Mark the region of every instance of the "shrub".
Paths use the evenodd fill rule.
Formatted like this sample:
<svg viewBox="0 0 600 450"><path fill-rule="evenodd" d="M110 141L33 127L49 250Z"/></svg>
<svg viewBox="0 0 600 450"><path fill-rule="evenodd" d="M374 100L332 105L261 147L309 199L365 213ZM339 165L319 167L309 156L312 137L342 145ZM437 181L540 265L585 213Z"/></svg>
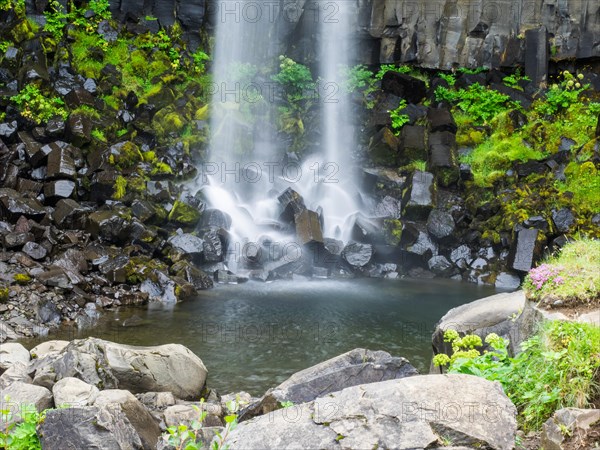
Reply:
<svg viewBox="0 0 600 450"><path fill-rule="evenodd" d="M32 84L28 84L19 93L10 98L17 106L22 116L39 124L43 124L51 118L55 116L59 116L66 120L68 114L64 106L63 100L58 97L46 97L38 87Z"/></svg>
<svg viewBox="0 0 600 450"><path fill-rule="evenodd" d="M399 135L403 126L409 122L410 120L409 116L400 112L407 106L407 102L405 100L401 100L398 108L390 112L390 116L392 120L392 128L397 136Z"/></svg>
<svg viewBox="0 0 600 450"><path fill-rule="evenodd" d="M545 323L539 332L521 345L523 351L513 358L509 357L507 349L508 341L494 334L488 335L485 340L492 350L481 353L476 347L482 341L478 336L468 335L461 338L455 330L447 330L444 336L453 346L453 355L438 354L433 360L436 365L448 365L448 373L459 373L479 376L492 381L499 381L507 395L515 405L519 413L518 419L521 426L525 431L538 430L541 426L556 410L566 407L584 408L599 397L598 377L600 369L600 355L597 350L600 346L600 329L594 325L555 321Z"/></svg>
<svg viewBox="0 0 600 450"><path fill-rule="evenodd" d="M554 115L561 111L578 102L580 94L588 87L581 84L584 78L583 74L574 75L567 71L561 73L562 80L558 83L552 85L546 94L545 101L536 105L536 110L542 114L547 115Z"/></svg>
<svg viewBox="0 0 600 450"><path fill-rule="evenodd" d="M310 70L307 66L296 62L290 58L283 55L280 58L279 72L271 78L283 87L290 102L297 101L313 97L307 91L315 91L316 85Z"/></svg>
<svg viewBox="0 0 600 450"><path fill-rule="evenodd" d="M38 413L34 405L22 405L20 412L21 422L17 424L12 424L3 430L0 428L0 448L4 448L12 450L41 450L41 445L36 430L37 425L44 419L46 411ZM7 410L0 410L0 417L6 424L11 418L11 412L8 408Z"/></svg>

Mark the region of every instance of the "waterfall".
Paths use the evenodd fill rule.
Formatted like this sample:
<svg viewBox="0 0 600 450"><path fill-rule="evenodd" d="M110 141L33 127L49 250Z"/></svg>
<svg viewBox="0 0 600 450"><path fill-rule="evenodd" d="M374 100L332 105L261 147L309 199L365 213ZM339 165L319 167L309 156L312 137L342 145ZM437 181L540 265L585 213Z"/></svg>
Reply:
<svg viewBox="0 0 600 450"><path fill-rule="evenodd" d="M246 243L268 240L285 244L295 240L294 232L277 224L281 211L278 196L288 187L301 194L308 209L320 212L324 236L348 241L352 216L358 209L359 190L352 172L352 154L355 149L353 117L345 90L342 67L349 67L352 59L350 39L356 14L356 2L347 0L327 1L301 1L281 0L278 8L274 1L248 1L220 0L216 2L215 22L215 45L213 55L213 93L211 113L211 136L209 161L202 167L200 184L208 205L227 213L232 219L229 244L231 255L238 255ZM318 150L290 170L282 161L287 149L277 136L278 96L273 94L273 83L268 72L274 73L279 63L278 57L284 46L279 37L282 21L289 20L289 6L295 2L299 13L312 8L315 19L313 29L318 37L317 43L319 105L322 119L320 127L322 139ZM229 258L228 267L236 271L237 264Z"/></svg>

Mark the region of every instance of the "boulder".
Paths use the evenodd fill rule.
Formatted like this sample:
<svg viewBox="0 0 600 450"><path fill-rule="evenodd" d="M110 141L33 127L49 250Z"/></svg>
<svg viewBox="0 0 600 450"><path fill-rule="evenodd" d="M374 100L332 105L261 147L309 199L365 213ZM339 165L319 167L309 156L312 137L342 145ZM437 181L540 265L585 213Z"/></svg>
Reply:
<svg viewBox="0 0 600 450"><path fill-rule="evenodd" d="M445 276L449 275L452 271L453 266L447 258L441 255L437 255L432 257L428 262L428 266L430 271L437 275L441 276Z"/></svg>
<svg viewBox="0 0 600 450"><path fill-rule="evenodd" d="M158 423L140 401L130 392L126 390L110 389L99 392L93 406L102 408L106 408L114 405L118 405L136 431L142 442L144 448L154 448L161 434L161 431Z"/></svg>
<svg viewBox="0 0 600 450"><path fill-rule="evenodd" d="M318 214L315 211L305 210L295 215L294 219L296 231L296 235L300 244L304 245L308 244L323 243L323 234L321 225Z"/></svg>
<svg viewBox="0 0 600 450"><path fill-rule="evenodd" d="M424 99L427 93L427 88L425 82L411 76L394 71L387 71L383 77L381 86L383 91L405 99L408 103L417 104Z"/></svg>
<svg viewBox="0 0 600 450"><path fill-rule="evenodd" d="M456 135L458 129L457 125L450 110L447 108L443 107L441 108L429 108L427 112L427 118L429 122L430 130L432 133L443 132L449 132Z"/></svg>
<svg viewBox="0 0 600 450"><path fill-rule="evenodd" d="M457 181L459 176L459 167L457 162L456 145L456 135L448 131L440 131L429 134L429 167L436 175L439 183L444 186L448 186Z"/></svg>
<svg viewBox="0 0 600 450"><path fill-rule="evenodd" d="M44 183L44 195L47 199L53 203L61 200L62 199L67 199L73 196L76 189L76 185L74 181L68 180L55 180Z"/></svg>
<svg viewBox="0 0 600 450"><path fill-rule="evenodd" d="M53 144L48 144L54 147L48 155L47 170L47 178L57 178L76 179L76 169L74 160L70 150L70 146L61 146L55 143Z"/></svg>
<svg viewBox="0 0 600 450"><path fill-rule="evenodd" d="M207 413L203 425L209 427L216 426L214 427L224 426L219 416L222 416L222 409L220 404L210 403L193 403L191 404L180 404L169 406L164 412L164 417L165 423L168 427L183 424L189 426L195 421L197 421L203 410Z"/></svg>
<svg viewBox="0 0 600 450"><path fill-rule="evenodd" d="M403 209L403 217L408 220L425 220L435 205L435 186L433 174L427 172L415 171L411 178L410 185L406 191L402 199Z"/></svg>
<svg viewBox="0 0 600 450"><path fill-rule="evenodd" d="M351 243L344 248L341 254L342 258L346 262L351 266L357 268L361 268L366 266L371 260L373 256L374 251L372 245L368 244L355 243Z"/></svg>
<svg viewBox="0 0 600 450"><path fill-rule="evenodd" d="M516 275L505 272L500 272L496 277L495 284L496 288L504 290L515 290L519 288L521 284L521 279Z"/></svg>
<svg viewBox="0 0 600 450"><path fill-rule="evenodd" d="M428 157L428 152L426 144L426 140L427 132L426 127L418 125L406 125L402 127L399 149L399 162L402 164L409 164L410 162L418 160L427 161Z"/></svg>
<svg viewBox="0 0 600 450"><path fill-rule="evenodd" d="M13 415L9 419L8 423L20 422L21 418L21 412L25 409L34 407L36 411L40 412L53 406L52 393L44 387L26 383L19 381L15 381L2 390L2 397L0 397L0 410L9 410ZM0 416L0 426L5 425L3 416Z"/></svg>
<svg viewBox="0 0 600 450"><path fill-rule="evenodd" d="M57 354L61 352L69 343L69 341L61 340L53 340L49 341L46 341L36 346L30 350L30 354L32 359L40 359L45 357L51 354Z"/></svg>
<svg viewBox="0 0 600 450"><path fill-rule="evenodd" d="M0 389L4 390L7 387L11 384L15 382L21 382L27 384L31 384L32 380L29 374L29 365L22 362L16 362L9 367L0 377Z"/></svg>
<svg viewBox="0 0 600 450"><path fill-rule="evenodd" d="M88 222L87 231L95 238L100 238L112 243L123 243L129 236L130 232L128 220L116 211L96 211L88 216Z"/></svg>
<svg viewBox="0 0 600 450"><path fill-rule="evenodd" d="M457 331L460 335L475 334L481 337L483 341L488 334L493 333L513 341L521 331L515 320L522 312L526 303L525 295L523 291L512 293L501 293L454 308L444 315L436 325L432 340L434 354L444 353L450 355L452 354L452 348L450 344L444 341L444 332L450 329Z"/></svg>
<svg viewBox="0 0 600 450"><path fill-rule="evenodd" d="M75 377L98 387L127 389L134 393L147 392L171 392L177 397L183 399L195 399L199 398L206 379L207 371L201 360L183 345L173 344L151 347L128 346L94 338L74 340L65 348L58 359L52 363L58 380L67 377Z"/></svg>
<svg viewBox="0 0 600 450"><path fill-rule="evenodd" d="M63 199L58 201L52 215L52 217L57 226L62 229L85 229L87 226L87 217L88 209L71 199Z"/></svg>
<svg viewBox="0 0 600 450"><path fill-rule="evenodd" d="M48 450L81 449L140 450L153 447L145 447L138 433L119 404L112 404L101 408L93 406L51 410L47 412L45 420L40 424L38 431L42 448Z"/></svg>
<svg viewBox="0 0 600 450"><path fill-rule="evenodd" d="M515 234L509 255L508 260L509 267L517 271L523 272L527 272L532 268L535 261L541 256L542 244L538 239L539 230L535 229L529 229L525 228L518 231Z"/></svg>
<svg viewBox="0 0 600 450"><path fill-rule="evenodd" d="M389 167L397 165L398 161L398 151L400 143L399 139L389 128L385 127L379 131L371 138L368 150L370 155L370 159L376 164L377 164Z"/></svg>
<svg viewBox="0 0 600 450"><path fill-rule="evenodd" d="M243 449L320 448L325 449L359 448L363 449L382 448L419 449L444 447L446 440L451 440L454 447L484 448L496 450L509 450L513 448L517 429L516 420L516 409L503 392L500 384L469 375L428 375L410 377L350 387L318 398L314 401L275 411L263 416L242 423L231 432L227 441L231 450Z"/></svg>
<svg viewBox="0 0 600 450"><path fill-rule="evenodd" d="M186 233L183 233L172 236L168 241L172 247L182 253L182 254L187 255L192 258L199 258L203 255L204 241L196 236Z"/></svg>
<svg viewBox="0 0 600 450"><path fill-rule="evenodd" d="M5 188L0 189L0 218L8 221L12 223L16 222L21 216L37 221L39 221L46 215L46 211L41 203L35 199L26 198L22 197L19 193L11 189Z"/></svg>
<svg viewBox="0 0 600 450"><path fill-rule="evenodd" d="M0 347L0 373L4 371L16 363L19 362L26 364L30 361L30 356L29 352L22 344L18 343L3 343Z"/></svg>
<svg viewBox="0 0 600 450"><path fill-rule="evenodd" d="M438 209L433 209L429 215L427 222L427 229L429 233L440 241L446 240L451 237L455 230L456 226L452 215L448 212Z"/></svg>
<svg viewBox="0 0 600 450"><path fill-rule="evenodd" d="M277 409L281 408L281 403L290 401L296 404L313 401L317 398L348 387L418 375L418 371L404 358L391 356L388 352L374 351L358 348L296 373L278 386L270 390L256 403L248 407L240 414L241 420L268 413Z"/></svg>
<svg viewBox="0 0 600 450"><path fill-rule="evenodd" d="M46 248L41 245L34 242L28 242L24 244L22 249L23 253L24 253L34 260L43 260L47 256L47 252Z"/></svg>
<svg viewBox="0 0 600 450"><path fill-rule="evenodd" d="M563 209L552 211L552 220L557 231L561 233L568 233L573 225L575 224L575 218L573 214L569 208L561 208Z"/></svg>
<svg viewBox="0 0 600 450"><path fill-rule="evenodd" d="M60 407L88 406L93 405L100 391L97 387L84 382L79 379L71 377L67 377L58 381L52 388L53 395L55 404Z"/></svg>
<svg viewBox="0 0 600 450"><path fill-rule="evenodd" d="M212 263L221 262L225 259L226 245L223 243L227 241L227 233L225 230L212 228L203 234L202 238L203 240L203 258L205 262L210 262Z"/></svg>

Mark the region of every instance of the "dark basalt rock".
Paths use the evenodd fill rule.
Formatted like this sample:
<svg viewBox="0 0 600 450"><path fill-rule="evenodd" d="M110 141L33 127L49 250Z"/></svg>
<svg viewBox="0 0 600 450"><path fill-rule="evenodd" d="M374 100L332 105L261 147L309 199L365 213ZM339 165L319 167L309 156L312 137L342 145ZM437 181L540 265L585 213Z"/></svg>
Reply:
<svg viewBox="0 0 600 450"><path fill-rule="evenodd" d="M48 252L44 247L39 244L30 241L25 244L22 249L23 253L27 254L30 257L35 260L42 260L46 257Z"/></svg>
<svg viewBox="0 0 600 450"><path fill-rule="evenodd" d="M437 209L433 209L430 214L427 221L427 229L430 234L439 240L446 240L452 236L456 227L454 220L451 214L447 212Z"/></svg>
<svg viewBox="0 0 600 450"><path fill-rule="evenodd" d="M426 143L427 132L426 127L417 125L405 125L401 131L401 137L399 145L399 160L401 164L407 164L412 161L419 160L427 161L428 157L428 153Z"/></svg>
<svg viewBox="0 0 600 450"><path fill-rule="evenodd" d="M232 222L230 215L218 209L211 208L204 211L197 229L219 229L230 230Z"/></svg>
<svg viewBox="0 0 600 450"><path fill-rule="evenodd" d="M557 231L561 233L565 233L569 232L571 228L575 223L575 218L573 214L570 209L566 208L561 208L563 209L552 211L552 220Z"/></svg>
<svg viewBox="0 0 600 450"><path fill-rule="evenodd" d="M23 247L25 244L34 240L33 234L28 232L11 232L3 235L3 243L5 248L10 249L17 249Z"/></svg>
<svg viewBox="0 0 600 450"><path fill-rule="evenodd" d="M370 155L370 159L376 164L390 167L392 166L396 166L398 161L398 152L400 141L390 129L386 127L381 130L371 138L368 150Z"/></svg>
<svg viewBox="0 0 600 450"><path fill-rule="evenodd" d="M71 90L64 98L67 104L71 109L75 109L80 106L85 105L91 107L95 107L95 100L93 96L86 90L78 87Z"/></svg>
<svg viewBox="0 0 600 450"><path fill-rule="evenodd" d="M435 205L435 186L433 174L427 172L415 171L411 178L409 189L408 188L402 200L403 208L403 217L409 220L425 220Z"/></svg>
<svg viewBox="0 0 600 450"><path fill-rule="evenodd" d="M304 245L308 244L323 243L323 234L318 214L314 211L306 210L295 215L294 219L296 231L296 235L300 244Z"/></svg>
<svg viewBox="0 0 600 450"><path fill-rule="evenodd" d="M0 123L0 137L6 142L12 142L16 136L18 127L17 125L17 121L13 121L9 123Z"/></svg>
<svg viewBox="0 0 600 450"><path fill-rule="evenodd" d="M202 256L204 249L204 241L198 237L191 234L181 233L173 236L168 240L169 244L175 249L185 255L189 256L193 258L199 258Z"/></svg>
<svg viewBox="0 0 600 450"><path fill-rule="evenodd" d="M48 154L47 171L47 178L64 178L74 180L76 177L76 171L75 162L71 151L72 147L65 145L61 146L56 143L48 145L52 147L52 151Z"/></svg>
<svg viewBox="0 0 600 450"><path fill-rule="evenodd" d="M549 225L547 220L541 216L532 216L523 222L523 225L528 228L534 228L542 232L547 233L549 229Z"/></svg>
<svg viewBox="0 0 600 450"><path fill-rule="evenodd" d="M377 205L374 212L374 216L377 217L389 219L400 219L402 211L401 203L402 202L390 196L385 196Z"/></svg>
<svg viewBox="0 0 600 450"><path fill-rule="evenodd" d="M119 255L114 257L109 257L105 262L101 263L98 267L99 271L106 277L106 279L113 283L125 283L127 280L127 266L130 260L128 256L124 255Z"/></svg>
<svg viewBox="0 0 600 450"><path fill-rule="evenodd" d="M474 84L479 84L483 86L487 85L487 77L485 73L479 73L475 74L463 73L456 80L455 87L458 89L465 89Z"/></svg>
<svg viewBox="0 0 600 450"><path fill-rule="evenodd" d="M212 288L214 285L213 279L207 274L201 270L195 267L186 261L179 261L169 268L171 273L183 279L194 286L195 290L204 290Z"/></svg>
<svg viewBox="0 0 600 450"><path fill-rule="evenodd" d="M280 220L285 223L291 224L294 222L295 216L307 210L305 204L303 197L297 192L290 188L287 188L282 194L277 197L282 209L282 213L280 215Z"/></svg>
<svg viewBox="0 0 600 450"><path fill-rule="evenodd" d="M114 187L116 180L119 176L118 173L112 170L106 170L93 174L90 189L90 200L98 204L104 204L106 201L111 199L114 193Z"/></svg>
<svg viewBox="0 0 600 450"><path fill-rule="evenodd" d="M5 188L0 188L0 218L15 223L19 217L24 216L29 219L40 221L46 214L46 210L40 202L34 199L26 198L22 197L19 193L11 189Z"/></svg>
<svg viewBox="0 0 600 450"><path fill-rule="evenodd" d="M509 267L517 271L523 272L527 272L532 268L534 263L541 255L541 244L538 240L539 231L536 229L532 229L524 228L516 232L510 252L508 261Z"/></svg>
<svg viewBox="0 0 600 450"><path fill-rule="evenodd" d="M373 246L369 244L351 243L344 248L341 255L344 261L354 268L361 268L366 266L371 260L373 256Z"/></svg>
<svg viewBox="0 0 600 450"><path fill-rule="evenodd" d="M452 114L448 108L442 107L440 108L428 108L427 112L427 116L431 132L442 132L444 131L456 134L458 128Z"/></svg>
<svg viewBox="0 0 600 450"><path fill-rule="evenodd" d="M108 242L118 244L125 242L129 237L130 231L129 222L117 212L113 211L96 211L88 216L88 222L87 231L95 238L100 238Z"/></svg>
<svg viewBox="0 0 600 450"><path fill-rule="evenodd" d="M49 202L54 202L60 199L65 199L69 198L73 196L75 192L76 186L75 182L70 180L56 180L44 184L44 195Z"/></svg>
<svg viewBox="0 0 600 450"><path fill-rule="evenodd" d="M383 76L382 83L382 87L383 91L393 94L404 99L409 103L417 104L424 99L427 93L426 84L422 81L411 76L393 71L389 71Z"/></svg>
<svg viewBox="0 0 600 450"><path fill-rule="evenodd" d="M431 258L428 262L428 266L430 271L437 275L441 276L445 276L449 275L452 271L453 266L451 262L444 256L439 255Z"/></svg>
<svg viewBox="0 0 600 450"><path fill-rule="evenodd" d="M71 199L64 199L57 202L56 206L52 214L52 218L58 227L64 229L85 229L87 226L87 215L89 209L80 205L80 204Z"/></svg>
<svg viewBox="0 0 600 450"><path fill-rule="evenodd" d="M430 133L429 138L429 149L430 155L429 162L429 166L436 175L439 184L443 186L448 186L458 180L459 174L456 151L456 135L447 131L438 132Z"/></svg>
<svg viewBox="0 0 600 450"><path fill-rule="evenodd" d="M71 114L67 121L66 137L71 143L77 147L81 147L91 142L91 137L92 125L89 118L80 114Z"/></svg>

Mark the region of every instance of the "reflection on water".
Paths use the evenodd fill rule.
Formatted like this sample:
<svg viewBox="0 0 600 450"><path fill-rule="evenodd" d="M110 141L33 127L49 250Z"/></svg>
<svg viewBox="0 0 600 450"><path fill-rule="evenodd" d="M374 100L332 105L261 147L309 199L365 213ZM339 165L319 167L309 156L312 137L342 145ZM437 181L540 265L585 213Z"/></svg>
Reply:
<svg viewBox="0 0 600 450"><path fill-rule="evenodd" d="M115 313L116 317L108 314L98 328L74 334L64 330L49 338L79 338L91 335L113 341L135 345L157 345L177 342L188 347L202 359L209 371L208 385L222 393L243 390L258 395L289 377L292 373L357 347L387 351L396 356L404 356L421 371L428 371L431 354L431 336L435 323L451 308L494 293L492 288L444 280L405 280L397 281L360 279L353 281L331 281L279 282L267 284L252 283L236 286L221 286L205 292L195 300L179 304L169 309L154 305L147 308L123 309Z"/></svg>

